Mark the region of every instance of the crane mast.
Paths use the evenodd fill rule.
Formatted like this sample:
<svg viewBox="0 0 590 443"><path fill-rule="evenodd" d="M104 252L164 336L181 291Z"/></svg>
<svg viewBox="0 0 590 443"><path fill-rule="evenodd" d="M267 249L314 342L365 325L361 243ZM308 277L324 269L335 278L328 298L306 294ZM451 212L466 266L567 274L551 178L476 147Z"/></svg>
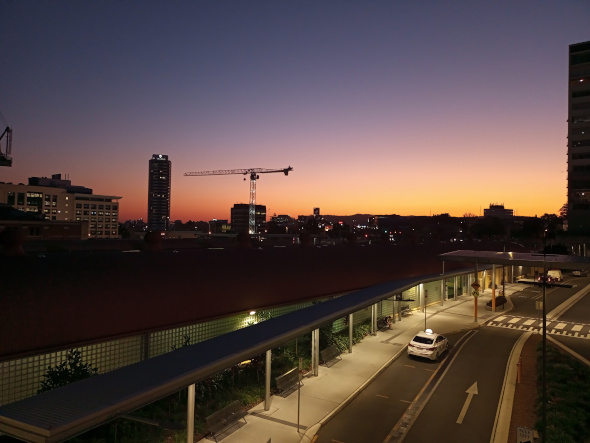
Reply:
<svg viewBox="0 0 590 443"><path fill-rule="evenodd" d="M12 143L12 130L4 117L0 111L0 120L6 127L0 136L0 166L6 166L11 167L12 165L11 151ZM2 147L2 141L3 137L6 143L6 146L3 152Z"/></svg>
<svg viewBox="0 0 590 443"><path fill-rule="evenodd" d="M0 146L0 166L8 166L8 167L12 166L11 150L12 140L12 130L8 125L0 136L0 143L5 136L6 143L6 147L3 153L1 143Z"/></svg>
<svg viewBox="0 0 590 443"><path fill-rule="evenodd" d="M237 174L250 176L250 190L249 213L249 233L252 234L256 233L255 213L256 197L256 181L260 178L258 174L267 173L273 173L282 172L287 176L289 172L293 170L291 166L281 169L272 169L258 168L240 169L220 170L193 172L186 172L184 176L198 176L221 175L228 175Z"/></svg>

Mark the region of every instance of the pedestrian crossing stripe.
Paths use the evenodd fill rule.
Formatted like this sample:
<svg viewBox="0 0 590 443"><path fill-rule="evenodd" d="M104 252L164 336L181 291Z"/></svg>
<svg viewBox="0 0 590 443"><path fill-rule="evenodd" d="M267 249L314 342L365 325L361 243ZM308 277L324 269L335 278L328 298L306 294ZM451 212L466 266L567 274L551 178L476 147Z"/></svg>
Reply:
<svg viewBox="0 0 590 443"><path fill-rule="evenodd" d="M538 318L535 319L523 317L517 317L503 315L489 320L485 324L489 326L533 332L541 332L543 329L542 319ZM590 324L583 324L572 322L547 321L546 328L548 334L567 336L584 339L590 339Z"/></svg>

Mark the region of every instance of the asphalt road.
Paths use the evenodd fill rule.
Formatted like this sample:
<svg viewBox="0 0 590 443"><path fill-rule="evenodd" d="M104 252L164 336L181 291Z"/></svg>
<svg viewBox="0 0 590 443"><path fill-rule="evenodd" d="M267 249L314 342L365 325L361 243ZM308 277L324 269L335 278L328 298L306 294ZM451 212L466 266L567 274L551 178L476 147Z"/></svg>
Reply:
<svg viewBox="0 0 590 443"><path fill-rule="evenodd" d="M440 363L409 357L405 354L396 360L359 395L320 429L315 443L363 443L382 442L388 437L390 442L402 443L432 443L434 437L441 441L489 442L491 436L502 391L507 362L513 347L523 330L483 326L474 332L448 335L451 349ZM532 286L510 297L515 307L508 315L534 318L540 318L541 314L537 302L542 300L542 287ZM547 313L552 310L590 283L590 278L565 276L564 283L572 283L574 288L553 287L546 289ZM590 296L585 296L558 318L563 321L582 323L590 323ZM580 338L553 336L569 347L590 361L590 340ZM412 408L417 409L413 416L408 417ZM403 433L398 430L403 426L407 429Z"/></svg>
<svg viewBox="0 0 590 443"><path fill-rule="evenodd" d="M523 331L518 331L483 327L477 330L465 341L457 352L430 398L403 439L403 443L429 443L433 441L433 430L442 437L440 441L477 443L482 442L489 443L501 394L506 364L514 344ZM467 392L470 388L477 392L470 396ZM463 408L469 402L463 415Z"/></svg>
<svg viewBox="0 0 590 443"><path fill-rule="evenodd" d="M355 443L382 442L400 419L442 362L433 361L411 357L406 354L397 359L352 401L321 428L314 443L332 443L336 442ZM447 336L451 347L466 333L452 334ZM442 357L446 358L447 354Z"/></svg>

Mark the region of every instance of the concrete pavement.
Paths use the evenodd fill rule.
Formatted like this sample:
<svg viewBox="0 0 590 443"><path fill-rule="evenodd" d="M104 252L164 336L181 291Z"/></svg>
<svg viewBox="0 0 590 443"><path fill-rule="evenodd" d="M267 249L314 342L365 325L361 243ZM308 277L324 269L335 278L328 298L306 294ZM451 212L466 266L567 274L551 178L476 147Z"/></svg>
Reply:
<svg viewBox="0 0 590 443"><path fill-rule="evenodd" d="M474 315L474 300L472 296L462 296L452 300L427 306L426 313L417 311L392 325L392 329L377 332L376 336L367 336L348 353L341 354L342 360L328 368L321 364L318 377L309 376L304 378L300 393L296 391L285 398L278 396L271 397L271 408L265 412L263 402L250 409L246 418L247 422L235 427L226 435L220 437L224 443L282 443L311 442L322 424L326 422L343 407L396 358L405 352L407 344L416 332L424 330L426 317L426 326L437 332L445 334L478 327L491 318L506 312L509 308L509 304L494 313L485 309L485 305L491 298L491 290L488 289L477 298L477 322ZM526 285L512 284L506 286L506 296L523 289ZM200 440L200 443L206 443L214 440L210 437ZM510 426L503 421L500 426Z"/></svg>

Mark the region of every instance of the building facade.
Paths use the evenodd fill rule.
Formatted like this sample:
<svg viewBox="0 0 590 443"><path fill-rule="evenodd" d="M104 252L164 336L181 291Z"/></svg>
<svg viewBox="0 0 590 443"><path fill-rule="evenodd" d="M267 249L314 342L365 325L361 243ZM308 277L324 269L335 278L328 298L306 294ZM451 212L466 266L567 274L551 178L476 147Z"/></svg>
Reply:
<svg viewBox="0 0 590 443"><path fill-rule="evenodd" d="M502 205L494 204L490 204L489 208L484 210L484 217L494 217L502 219L512 219L514 215L512 209L507 209Z"/></svg>
<svg viewBox="0 0 590 443"><path fill-rule="evenodd" d="M590 233L590 41L569 45L568 108L568 231L579 233Z"/></svg>
<svg viewBox="0 0 590 443"><path fill-rule="evenodd" d="M148 197L148 231L167 231L169 226L170 218L171 184L171 163L167 155L158 154L154 154L149 162Z"/></svg>
<svg viewBox="0 0 590 443"><path fill-rule="evenodd" d="M249 232L249 204L235 204L231 209L231 219L230 223L233 232ZM256 232L261 232L260 228L266 227L266 205L255 205L255 220Z"/></svg>
<svg viewBox="0 0 590 443"><path fill-rule="evenodd" d="M30 177L28 184L0 183L0 202L31 215L35 215L43 220L58 222L78 222L87 224L88 228L81 228L80 232L87 233L86 238L118 238L119 199L123 197L93 194L91 189L80 186L72 186L70 180L61 178L61 174L53 174L52 178L40 177Z"/></svg>

